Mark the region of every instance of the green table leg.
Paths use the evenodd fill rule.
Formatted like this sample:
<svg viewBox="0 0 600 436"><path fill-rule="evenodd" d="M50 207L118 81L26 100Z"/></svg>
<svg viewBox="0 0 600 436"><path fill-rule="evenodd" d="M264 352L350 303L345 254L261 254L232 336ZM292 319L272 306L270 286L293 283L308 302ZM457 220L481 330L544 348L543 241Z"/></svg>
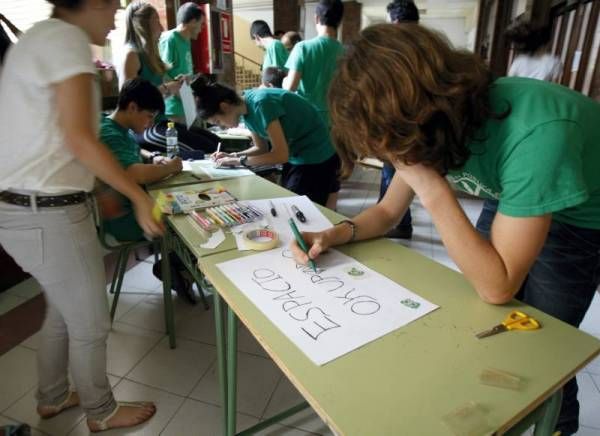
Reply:
<svg viewBox="0 0 600 436"><path fill-rule="evenodd" d="M505 433L505 436L520 436L529 428L535 425L534 436L552 436L557 422L562 401L562 389L560 389L556 392L542 404Z"/></svg>
<svg viewBox="0 0 600 436"><path fill-rule="evenodd" d="M541 418L536 424L534 432L534 436L549 436L553 434L557 423L562 402L562 389L560 389L551 396L544 404L545 409Z"/></svg>
<svg viewBox="0 0 600 436"><path fill-rule="evenodd" d="M163 295L165 311L165 321L167 333L169 336L169 344L171 349L176 348L176 343L173 314L173 307L171 291L171 281L169 255L169 230L167 229L163 238L161 246L161 267L163 286Z"/></svg>
<svg viewBox="0 0 600 436"><path fill-rule="evenodd" d="M228 427L228 401L227 378L226 355L226 349L225 326L223 316L223 309L222 300L220 296L217 292L213 292L213 305L215 320L216 337L217 357L217 366L219 383L221 391L221 397L223 408L223 434L226 435Z"/></svg>
<svg viewBox="0 0 600 436"><path fill-rule="evenodd" d="M228 418L226 436L234 436L236 431L236 416L237 394L237 318L232 309L228 305L227 310L227 372L227 412Z"/></svg>

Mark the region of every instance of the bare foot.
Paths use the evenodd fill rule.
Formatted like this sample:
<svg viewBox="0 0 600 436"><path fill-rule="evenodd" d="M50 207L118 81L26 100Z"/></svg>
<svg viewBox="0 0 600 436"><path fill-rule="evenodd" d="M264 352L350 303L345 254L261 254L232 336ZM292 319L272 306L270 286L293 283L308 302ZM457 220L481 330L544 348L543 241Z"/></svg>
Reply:
<svg viewBox="0 0 600 436"><path fill-rule="evenodd" d="M59 405L54 405L38 406L37 411L38 415L43 419L48 419L53 417L65 410L79 405L79 397L77 393L72 391L63 403Z"/></svg>
<svg viewBox="0 0 600 436"><path fill-rule="evenodd" d="M150 419L156 413L156 407L154 403L146 402L117 402L117 408L113 414L104 420L87 420L88 426L91 432L97 432L114 428L126 427L130 427L138 425Z"/></svg>

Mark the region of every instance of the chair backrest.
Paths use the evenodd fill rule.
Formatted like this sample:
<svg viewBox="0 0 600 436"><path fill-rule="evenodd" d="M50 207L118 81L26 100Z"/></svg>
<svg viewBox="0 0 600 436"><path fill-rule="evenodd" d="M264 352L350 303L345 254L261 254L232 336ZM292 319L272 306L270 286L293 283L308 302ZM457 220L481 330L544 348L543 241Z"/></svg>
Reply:
<svg viewBox="0 0 600 436"><path fill-rule="evenodd" d="M96 227L99 241L103 248L112 251L119 250L127 246L131 246L140 244L140 241L134 241L120 242L109 233L106 230L105 224L100 212L100 208L98 204L97 195L103 195L104 190L111 189L105 185L104 186L97 184L92 198L94 222Z"/></svg>

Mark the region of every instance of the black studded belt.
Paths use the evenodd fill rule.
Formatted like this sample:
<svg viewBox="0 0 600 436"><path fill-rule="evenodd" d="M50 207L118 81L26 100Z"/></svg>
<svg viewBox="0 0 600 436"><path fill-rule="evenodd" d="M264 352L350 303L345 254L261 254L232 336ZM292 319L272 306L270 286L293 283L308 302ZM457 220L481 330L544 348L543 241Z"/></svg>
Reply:
<svg viewBox="0 0 600 436"><path fill-rule="evenodd" d="M51 196L46 195L42 196L25 195L3 190L0 194L0 201L16 205L27 207L31 207L31 199L34 197L37 207L60 207L78 204L85 202L88 196L88 194L84 192L79 192L70 194Z"/></svg>

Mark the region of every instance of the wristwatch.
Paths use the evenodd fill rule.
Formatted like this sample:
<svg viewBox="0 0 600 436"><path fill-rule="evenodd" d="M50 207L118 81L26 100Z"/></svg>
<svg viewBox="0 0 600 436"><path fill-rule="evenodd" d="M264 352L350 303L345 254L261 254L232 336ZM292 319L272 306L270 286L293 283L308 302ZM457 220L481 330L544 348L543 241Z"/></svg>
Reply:
<svg viewBox="0 0 600 436"><path fill-rule="evenodd" d="M247 167L247 163L248 157L247 155L244 155L239 158L240 165L244 167Z"/></svg>

